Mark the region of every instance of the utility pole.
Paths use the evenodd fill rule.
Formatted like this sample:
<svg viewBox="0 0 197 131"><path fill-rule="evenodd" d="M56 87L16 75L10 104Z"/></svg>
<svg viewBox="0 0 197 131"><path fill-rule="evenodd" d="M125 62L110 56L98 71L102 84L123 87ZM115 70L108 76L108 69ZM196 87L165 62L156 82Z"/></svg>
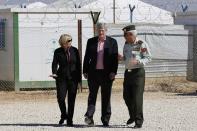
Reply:
<svg viewBox="0 0 197 131"><path fill-rule="evenodd" d="M115 0L113 0L113 22L115 25L116 20L115 22L115 7L116 9L115 4Z"/></svg>
<svg viewBox="0 0 197 131"><path fill-rule="evenodd" d="M80 58L81 64L82 62L82 20L78 20L78 47ZM80 87L78 88L81 88L81 93L83 89L82 84L83 83L80 83ZM82 70L82 67L81 68Z"/></svg>

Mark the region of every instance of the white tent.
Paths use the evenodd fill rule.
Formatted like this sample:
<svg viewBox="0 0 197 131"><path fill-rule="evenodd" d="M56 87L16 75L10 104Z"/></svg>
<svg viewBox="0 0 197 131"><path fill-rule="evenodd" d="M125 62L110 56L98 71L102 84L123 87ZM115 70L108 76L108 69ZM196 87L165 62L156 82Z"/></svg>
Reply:
<svg viewBox="0 0 197 131"><path fill-rule="evenodd" d="M42 2L35 2L33 3L32 3L28 5L27 4L27 8L42 8L47 6L48 5Z"/></svg>
<svg viewBox="0 0 197 131"><path fill-rule="evenodd" d="M115 0L115 23L119 24L120 23L126 23L131 22L131 15L129 5L131 5L131 7L135 6L135 8L133 12L132 22L137 23L149 23L168 24L173 24L173 20L172 13L161 8L159 8L153 5L143 2L140 0ZM59 0L49 5L49 7L57 8L83 8L91 10L95 9L99 9L101 10L101 14L99 20L103 22L109 23L113 23L114 22L113 3L114 0L66 0Z"/></svg>
<svg viewBox="0 0 197 131"><path fill-rule="evenodd" d="M130 22L131 20L131 13L129 8L129 4L131 7L135 6L132 17L132 22L136 22L141 23L145 22L148 23L170 24L174 23L173 22L173 19L170 12L167 11L151 5L143 2L139 0L123 0L125 1L120 0L116 0L115 7L115 22L117 23L121 23ZM114 21L113 18L113 0L105 1L107 0L98 0L85 6L82 8L101 8L102 12L101 13L101 20L107 22L111 23Z"/></svg>
<svg viewBox="0 0 197 131"><path fill-rule="evenodd" d="M42 8L47 6L48 5L42 2L38 2L28 3L29 2L21 3L9 4L8 2L8 5L5 1L4 3L0 4L0 9L15 8L30 8L28 9L33 8Z"/></svg>
<svg viewBox="0 0 197 131"><path fill-rule="evenodd" d="M98 1L96 0L58 0L54 2L50 4L49 3L49 7L66 8L64 7L73 8L79 8L86 5L91 3L95 1Z"/></svg>

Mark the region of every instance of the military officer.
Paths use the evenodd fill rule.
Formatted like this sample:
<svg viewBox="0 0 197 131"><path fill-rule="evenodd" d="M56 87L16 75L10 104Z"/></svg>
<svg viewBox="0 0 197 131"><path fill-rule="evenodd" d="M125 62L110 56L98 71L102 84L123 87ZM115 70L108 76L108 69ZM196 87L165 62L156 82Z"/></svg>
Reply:
<svg viewBox="0 0 197 131"><path fill-rule="evenodd" d="M124 46L123 53L123 58L125 62L125 70L123 88L123 97L128 108L129 113L130 117L128 121L127 120L127 125L131 124L135 121L135 125L134 128L141 128L144 120L143 115L143 96L145 81L145 74L144 65L150 61L151 61L151 56L150 51L147 44L143 41L142 40L138 40L137 36L137 32L135 28L135 25L130 25L123 28L124 33L124 37L126 41Z"/></svg>

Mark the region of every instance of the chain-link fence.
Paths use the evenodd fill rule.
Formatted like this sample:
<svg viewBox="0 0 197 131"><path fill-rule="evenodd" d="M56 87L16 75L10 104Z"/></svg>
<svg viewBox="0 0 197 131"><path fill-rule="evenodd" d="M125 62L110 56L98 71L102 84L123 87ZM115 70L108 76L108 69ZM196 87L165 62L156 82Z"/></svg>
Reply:
<svg viewBox="0 0 197 131"><path fill-rule="evenodd" d="M40 28L32 26L32 22L24 23L26 22L18 20L23 23L21 25L20 22L18 28L19 38L18 47L12 47L16 48L14 54L18 52L18 57L15 56L14 61L13 70L8 73L6 72L7 68L5 62L2 70L3 64L1 64L1 74L1 86L6 88L13 86L16 88L48 88L55 87L55 83L53 79L48 77L51 73L51 64L54 50L59 46L57 41L60 35L65 32L69 32L73 37L73 45L77 47L78 39L78 35L77 37L78 32L77 28L78 28L77 22L73 22L68 25L68 23L61 27L53 27L52 25L43 27L43 25ZM193 64L188 64L189 61L192 61L194 55L191 53L192 45L193 47L194 34L188 31L184 30L184 26L165 26L137 24L136 26L139 34L138 37L146 41L150 47L153 60L150 64L146 65L145 68L147 73L147 77L156 77L181 76L186 77L189 73L191 77L194 73L187 69L189 68L193 68ZM117 39L119 48L119 53L122 53L124 42L124 40L121 29L126 25L113 25L109 24L108 34ZM82 60L85 51L87 39L93 36L93 27L89 27L84 24L82 26ZM124 64L119 63L119 66L117 78L123 78L124 68ZM4 77L11 77L8 75L14 76L14 81L6 81ZM41 24L48 24L45 21Z"/></svg>
<svg viewBox="0 0 197 131"><path fill-rule="evenodd" d="M54 88L55 84L54 80L48 76L51 74L51 64L54 50L59 47L58 40L60 35L64 33L70 34L73 38L73 46L80 47L81 57L82 61L85 51L87 39L94 36L94 32L92 18L90 11L97 7L100 7L101 14L99 18L100 21L113 22L113 13L108 13L113 11L112 5L113 1L107 4L97 1L96 2L92 1L87 4L86 8L79 8L78 6L75 8L59 8L61 1L58 3L47 3L51 5L41 9L18 9L10 11L2 10L0 12L0 18L6 19L5 30L5 49L0 51L0 87L8 89L11 88L16 89L27 88L25 89L34 88ZM196 58L195 48L196 44L196 34L192 31L190 32L184 29L184 26L176 26L172 25L170 26L158 24L136 24L139 35L139 37L147 42L150 46L153 57L153 61L146 66L147 77L180 76L191 76L187 78L193 79L195 74L195 62L192 61ZM109 30L107 34L117 39L119 47L119 53L122 53L124 42L123 34L121 29L127 24L109 24L108 26ZM124 10L119 0L117 1L116 6L121 5L116 11L115 18L115 22L119 22L130 21L130 16L123 11L129 9L129 1L126 1L125 8ZM154 11L143 14L146 18L138 19L139 22L147 22L148 20L155 21L163 17L165 11L156 18L147 17L149 14L153 15ZM117 78L123 78L124 69L124 65L120 63ZM140 1L136 1L136 10L144 6ZM121 12L127 14L126 20L122 18ZM146 9L155 9L150 4ZM135 17L142 13L138 11L138 15L133 14ZM79 20L81 21L81 25L79 25ZM69 5L73 5L72 1ZM169 18L165 20L169 22ZM106 16L109 16L109 20Z"/></svg>

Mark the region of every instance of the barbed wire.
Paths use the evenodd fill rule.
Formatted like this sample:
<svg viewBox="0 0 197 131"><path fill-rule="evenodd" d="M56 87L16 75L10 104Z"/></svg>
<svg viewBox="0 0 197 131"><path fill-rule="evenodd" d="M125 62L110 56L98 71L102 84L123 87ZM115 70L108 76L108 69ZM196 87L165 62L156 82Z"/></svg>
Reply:
<svg viewBox="0 0 197 131"><path fill-rule="evenodd" d="M116 0L115 7L113 7L113 0L106 1L98 0L64 0L60 1L56 0L41 0L41 2L49 3L48 4L48 6L42 8L46 13L48 9L51 8L55 9L57 11L57 15L53 15L53 18L50 17L50 14L44 13L38 17L33 19L33 15L29 13L26 14L25 18L23 18L24 22L28 23L31 22L38 22L43 23L43 21L47 22L46 21L54 23L60 23L65 21L66 20L74 21L79 19L84 20L91 19L91 15L84 15L83 17L79 15L75 14L76 15L70 15L69 18L65 18L64 15L59 14L60 10L63 8L67 8L75 13L77 9L78 8L82 8L92 10L97 9L101 10L101 13L99 19L103 21L111 23L113 18L113 8L115 8L115 18L118 23L130 22L130 13L129 5L134 6L135 6L135 8L133 12L133 21L136 22L154 22L158 23L160 22L165 23L169 23L173 21L173 18L172 13L182 11L187 11L187 10L191 11L190 6L195 6L195 4L197 8L197 1L195 0L179 0L169 1L170 0L162 1L161 0L156 2L153 0L124 0L124 2L119 2L122 0ZM1 3L3 3L6 5L10 4L12 0L1 0ZM36 1L34 0L23 0L23 3L30 4ZM27 12L32 9L27 8Z"/></svg>

